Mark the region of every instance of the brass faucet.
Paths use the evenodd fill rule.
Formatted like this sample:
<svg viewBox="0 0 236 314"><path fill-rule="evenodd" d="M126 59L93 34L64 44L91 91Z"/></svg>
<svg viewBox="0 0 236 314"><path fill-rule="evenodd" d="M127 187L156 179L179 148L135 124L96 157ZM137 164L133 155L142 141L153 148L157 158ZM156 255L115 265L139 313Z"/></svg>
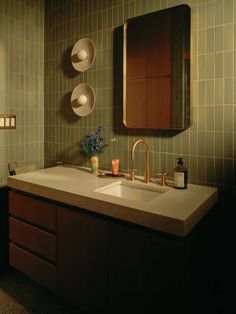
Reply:
<svg viewBox="0 0 236 314"><path fill-rule="evenodd" d="M145 183L149 183L150 181L149 164L149 147L147 143L142 139L140 139L133 143L131 150L131 159L135 160L134 156L134 152L137 145L137 144L142 143L145 145L146 151L145 149L146 157L146 167L144 175L144 181Z"/></svg>

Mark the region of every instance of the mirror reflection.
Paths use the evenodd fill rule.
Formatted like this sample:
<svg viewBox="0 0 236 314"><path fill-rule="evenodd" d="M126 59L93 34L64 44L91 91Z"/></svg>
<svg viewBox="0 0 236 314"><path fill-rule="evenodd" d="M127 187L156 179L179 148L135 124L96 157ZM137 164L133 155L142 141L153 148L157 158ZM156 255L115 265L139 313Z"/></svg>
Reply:
<svg viewBox="0 0 236 314"><path fill-rule="evenodd" d="M123 55L124 59L123 70L123 122L126 127L131 128L154 129L184 129L190 126L190 8L186 5L182 5L155 12L128 20L124 25L124 46Z"/></svg>

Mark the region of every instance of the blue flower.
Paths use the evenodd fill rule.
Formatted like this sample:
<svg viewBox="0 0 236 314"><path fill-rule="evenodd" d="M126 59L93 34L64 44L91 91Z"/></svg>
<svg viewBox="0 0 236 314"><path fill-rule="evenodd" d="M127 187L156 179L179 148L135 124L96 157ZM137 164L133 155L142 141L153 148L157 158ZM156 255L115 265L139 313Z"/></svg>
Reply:
<svg viewBox="0 0 236 314"><path fill-rule="evenodd" d="M102 131L102 127L100 126L99 125L96 129L96 133L101 133Z"/></svg>
<svg viewBox="0 0 236 314"><path fill-rule="evenodd" d="M88 133L80 143L81 153L83 155L87 157L91 157L92 156L97 155L103 152L103 148L107 146L107 144L104 144L104 137L102 136L102 132L103 130L101 126L98 126L95 133L93 132Z"/></svg>

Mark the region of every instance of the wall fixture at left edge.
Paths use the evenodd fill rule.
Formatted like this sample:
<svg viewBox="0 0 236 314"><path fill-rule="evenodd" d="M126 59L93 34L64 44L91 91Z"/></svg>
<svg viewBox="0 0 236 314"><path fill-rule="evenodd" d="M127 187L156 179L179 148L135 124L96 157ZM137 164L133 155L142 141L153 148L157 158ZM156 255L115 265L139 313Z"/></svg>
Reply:
<svg viewBox="0 0 236 314"><path fill-rule="evenodd" d="M6 114L0 114L0 129L16 129L16 115Z"/></svg>

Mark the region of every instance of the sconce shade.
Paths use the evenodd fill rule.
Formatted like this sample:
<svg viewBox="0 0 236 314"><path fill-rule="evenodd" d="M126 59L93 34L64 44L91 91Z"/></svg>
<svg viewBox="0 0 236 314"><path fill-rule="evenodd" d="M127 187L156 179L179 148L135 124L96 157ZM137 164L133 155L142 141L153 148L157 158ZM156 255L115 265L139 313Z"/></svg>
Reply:
<svg viewBox="0 0 236 314"><path fill-rule="evenodd" d="M77 41L72 50L71 57L71 61L73 66L77 71L82 72L83 72L89 69L92 65L95 59L96 51L95 52L95 47L93 43L90 39L87 38L83 38L78 41Z"/></svg>
<svg viewBox="0 0 236 314"><path fill-rule="evenodd" d="M77 85L74 89L71 96L71 105L73 110L75 114L82 117L87 115L93 111L96 101L94 89L89 85L85 83L81 84Z"/></svg>

